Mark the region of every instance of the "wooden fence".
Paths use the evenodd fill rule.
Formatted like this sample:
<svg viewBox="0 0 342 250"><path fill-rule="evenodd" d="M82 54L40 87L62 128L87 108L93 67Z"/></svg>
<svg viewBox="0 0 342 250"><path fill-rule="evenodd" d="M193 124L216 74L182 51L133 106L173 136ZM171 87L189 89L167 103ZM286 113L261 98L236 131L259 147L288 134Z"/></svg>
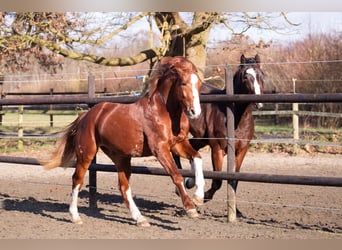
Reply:
<svg viewBox="0 0 342 250"><path fill-rule="evenodd" d="M227 171L219 173L211 172L204 172L205 178L218 179L223 179L228 181L227 199L228 217L228 221L234 221L236 217L235 193L231 185L233 180L272 183L305 185L342 186L342 177L296 176L273 175L257 174L235 173L234 138L234 118L230 106L232 102L252 102L275 103L281 102L284 103L307 103L330 102L342 102L342 93L306 94L267 94L258 96L252 95L233 95L231 83L227 83L227 95L206 95L200 97L201 102L219 102L227 104L227 138L228 142ZM90 86L88 92L88 96L61 97L52 96L48 97L0 99L0 106L7 105L16 105L69 104L86 104L91 106L99 102L105 101L123 103L130 103L135 101L140 97L132 96L104 97L95 97L94 88ZM101 165L94 162L90 165L89 173L90 197L90 206L96 206L96 171L116 171L114 165ZM162 169L143 167L133 167L133 172L138 173L160 175L165 175L165 171ZM39 164L35 159L8 158L0 157L0 161L18 163L24 164L30 162L30 164ZM194 176L191 171L182 170L181 173L185 176ZM226 79L232 79L230 71L227 71ZM89 81L89 86L94 81L90 76Z"/></svg>

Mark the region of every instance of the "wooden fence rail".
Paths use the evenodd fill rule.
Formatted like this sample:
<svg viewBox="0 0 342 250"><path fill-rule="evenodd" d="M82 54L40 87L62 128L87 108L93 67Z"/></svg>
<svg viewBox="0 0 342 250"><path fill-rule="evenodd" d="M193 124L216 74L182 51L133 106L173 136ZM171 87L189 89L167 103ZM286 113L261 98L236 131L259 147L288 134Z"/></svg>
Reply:
<svg viewBox="0 0 342 250"><path fill-rule="evenodd" d="M290 115L288 116L295 114L299 116L316 116L325 117L338 118L342 118L342 113L336 113L324 112L306 111L297 110L299 111L288 110L255 110L254 112L253 110L253 115Z"/></svg>
<svg viewBox="0 0 342 250"><path fill-rule="evenodd" d="M336 177L293 176L289 175L277 175L259 174L235 173L234 162L235 157L230 147L228 147L227 157L227 172L211 172L205 171L204 178L221 178L228 181L228 189L232 180L261 182L272 183L290 184L315 185L342 186L342 178ZM226 103L228 108L232 102L251 102L274 103L321 103L342 102L342 93L306 94L278 94L250 95L234 95L227 90L228 95L201 95L200 101L205 103L212 102ZM94 89L91 85L88 90L88 96L74 96L70 97L58 96L27 98L8 98L0 99L0 107L6 105L16 105L69 104L86 104L90 106L103 101L122 103L132 103L140 97L134 96L100 97L95 97ZM90 195L90 206L96 206L96 171L115 171L114 165L100 165L93 162L89 170L89 184L92 188L89 189ZM235 192L227 191L228 221L234 221L236 215L230 213L235 213ZM132 171L138 173L138 170L146 174L153 174L164 175L165 171L160 168L134 167ZM234 126L227 126L228 142L234 138ZM231 73L226 73L226 85L230 87L231 83L227 79L232 79ZM181 172L184 176L193 176L192 172L183 169ZM90 75L88 81L90 85L94 84L94 77ZM230 123L234 124L234 117L227 117ZM7 158L0 157L0 161L10 162ZM36 159L29 159L29 161L37 163ZM17 158L17 162L23 159ZM226 112L228 114L233 112Z"/></svg>
<svg viewBox="0 0 342 250"><path fill-rule="evenodd" d="M199 100L203 103L215 102L228 104L232 102L250 102L273 103L322 103L342 102L342 93L326 93L322 94L275 94L253 95L201 95ZM126 96L104 97L97 97L91 98L87 96L54 96L50 97L19 98L8 98L0 99L0 106L11 105L31 105L54 104L84 104L93 105L97 103L106 101L120 103L131 103L136 101L140 97L134 96Z"/></svg>
<svg viewBox="0 0 342 250"><path fill-rule="evenodd" d="M310 176L286 175L265 174L255 173L245 173L241 172L237 173L229 173L225 171L220 172L212 171L203 171L204 178L208 179L231 180L250 182L281 184L302 185L317 186L338 187L342 187L342 177L332 177ZM169 176L163 168L161 167L132 166L132 173L139 174L152 175L165 176ZM40 164L39 160L35 158L20 157L6 156L0 156L0 162L4 162L14 164L36 165L39 166ZM116 166L112 164L100 164L92 163L89 168L89 171L118 172ZM190 170L180 169L180 173L185 177L194 177L194 172Z"/></svg>

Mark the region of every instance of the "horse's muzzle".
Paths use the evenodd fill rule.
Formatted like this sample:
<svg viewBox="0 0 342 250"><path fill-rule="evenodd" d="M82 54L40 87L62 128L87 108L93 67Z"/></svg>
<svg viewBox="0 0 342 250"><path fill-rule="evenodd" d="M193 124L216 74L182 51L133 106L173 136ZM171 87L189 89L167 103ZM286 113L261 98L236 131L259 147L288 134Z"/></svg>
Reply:
<svg viewBox="0 0 342 250"><path fill-rule="evenodd" d="M199 117L201 112L201 110L197 111L199 110L196 111L195 109L187 109L186 108L185 113L189 119L195 119Z"/></svg>
<svg viewBox="0 0 342 250"><path fill-rule="evenodd" d="M263 107L263 103L256 103L255 105L257 109L261 109Z"/></svg>

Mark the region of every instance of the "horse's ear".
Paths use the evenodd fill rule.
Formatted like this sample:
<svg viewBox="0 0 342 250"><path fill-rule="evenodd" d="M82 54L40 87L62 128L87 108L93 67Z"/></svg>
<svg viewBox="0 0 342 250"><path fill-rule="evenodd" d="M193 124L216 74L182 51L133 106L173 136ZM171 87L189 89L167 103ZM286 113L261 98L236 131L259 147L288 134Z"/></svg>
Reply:
<svg viewBox="0 0 342 250"><path fill-rule="evenodd" d="M257 62L259 65L260 63L260 57L257 53L255 56L256 63Z"/></svg>
<svg viewBox="0 0 342 250"><path fill-rule="evenodd" d="M240 62L241 64L245 64L246 60L245 56L244 55L243 53L240 58Z"/></svg>

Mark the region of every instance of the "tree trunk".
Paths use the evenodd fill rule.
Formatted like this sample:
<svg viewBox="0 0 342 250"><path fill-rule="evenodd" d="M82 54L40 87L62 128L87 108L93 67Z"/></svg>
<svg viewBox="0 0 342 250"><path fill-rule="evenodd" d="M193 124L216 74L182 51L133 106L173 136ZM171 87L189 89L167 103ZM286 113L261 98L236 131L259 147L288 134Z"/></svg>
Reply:
<svg viewBox="0 0 342 250"><path fill-rule="evenodd" d="M206 48L209 36L210 31L212 26L211 22L206 29L205 26L202 32L191 35L186 42L186 48L185 57L194 63L197 67L199 71L200 76L202 79L204 78L206 62ZM208 13L196 12L193 21L192 26L195 27L199 26L204 25L206 21L212 18L213 13Z"/></svg>
<svg viewBox="0 0 342 250"><path fill-rule="evenodd" d="M198 68L200 76L203 80L206 62L206 46L211 28L215 21L218 14L213 12L195 12L193 18L191 26L187 25L180 16L178 12L159 12L154 16L158 27L162 34L164 45L167 46L165 56L184 56L193 62Z"/></svg>

